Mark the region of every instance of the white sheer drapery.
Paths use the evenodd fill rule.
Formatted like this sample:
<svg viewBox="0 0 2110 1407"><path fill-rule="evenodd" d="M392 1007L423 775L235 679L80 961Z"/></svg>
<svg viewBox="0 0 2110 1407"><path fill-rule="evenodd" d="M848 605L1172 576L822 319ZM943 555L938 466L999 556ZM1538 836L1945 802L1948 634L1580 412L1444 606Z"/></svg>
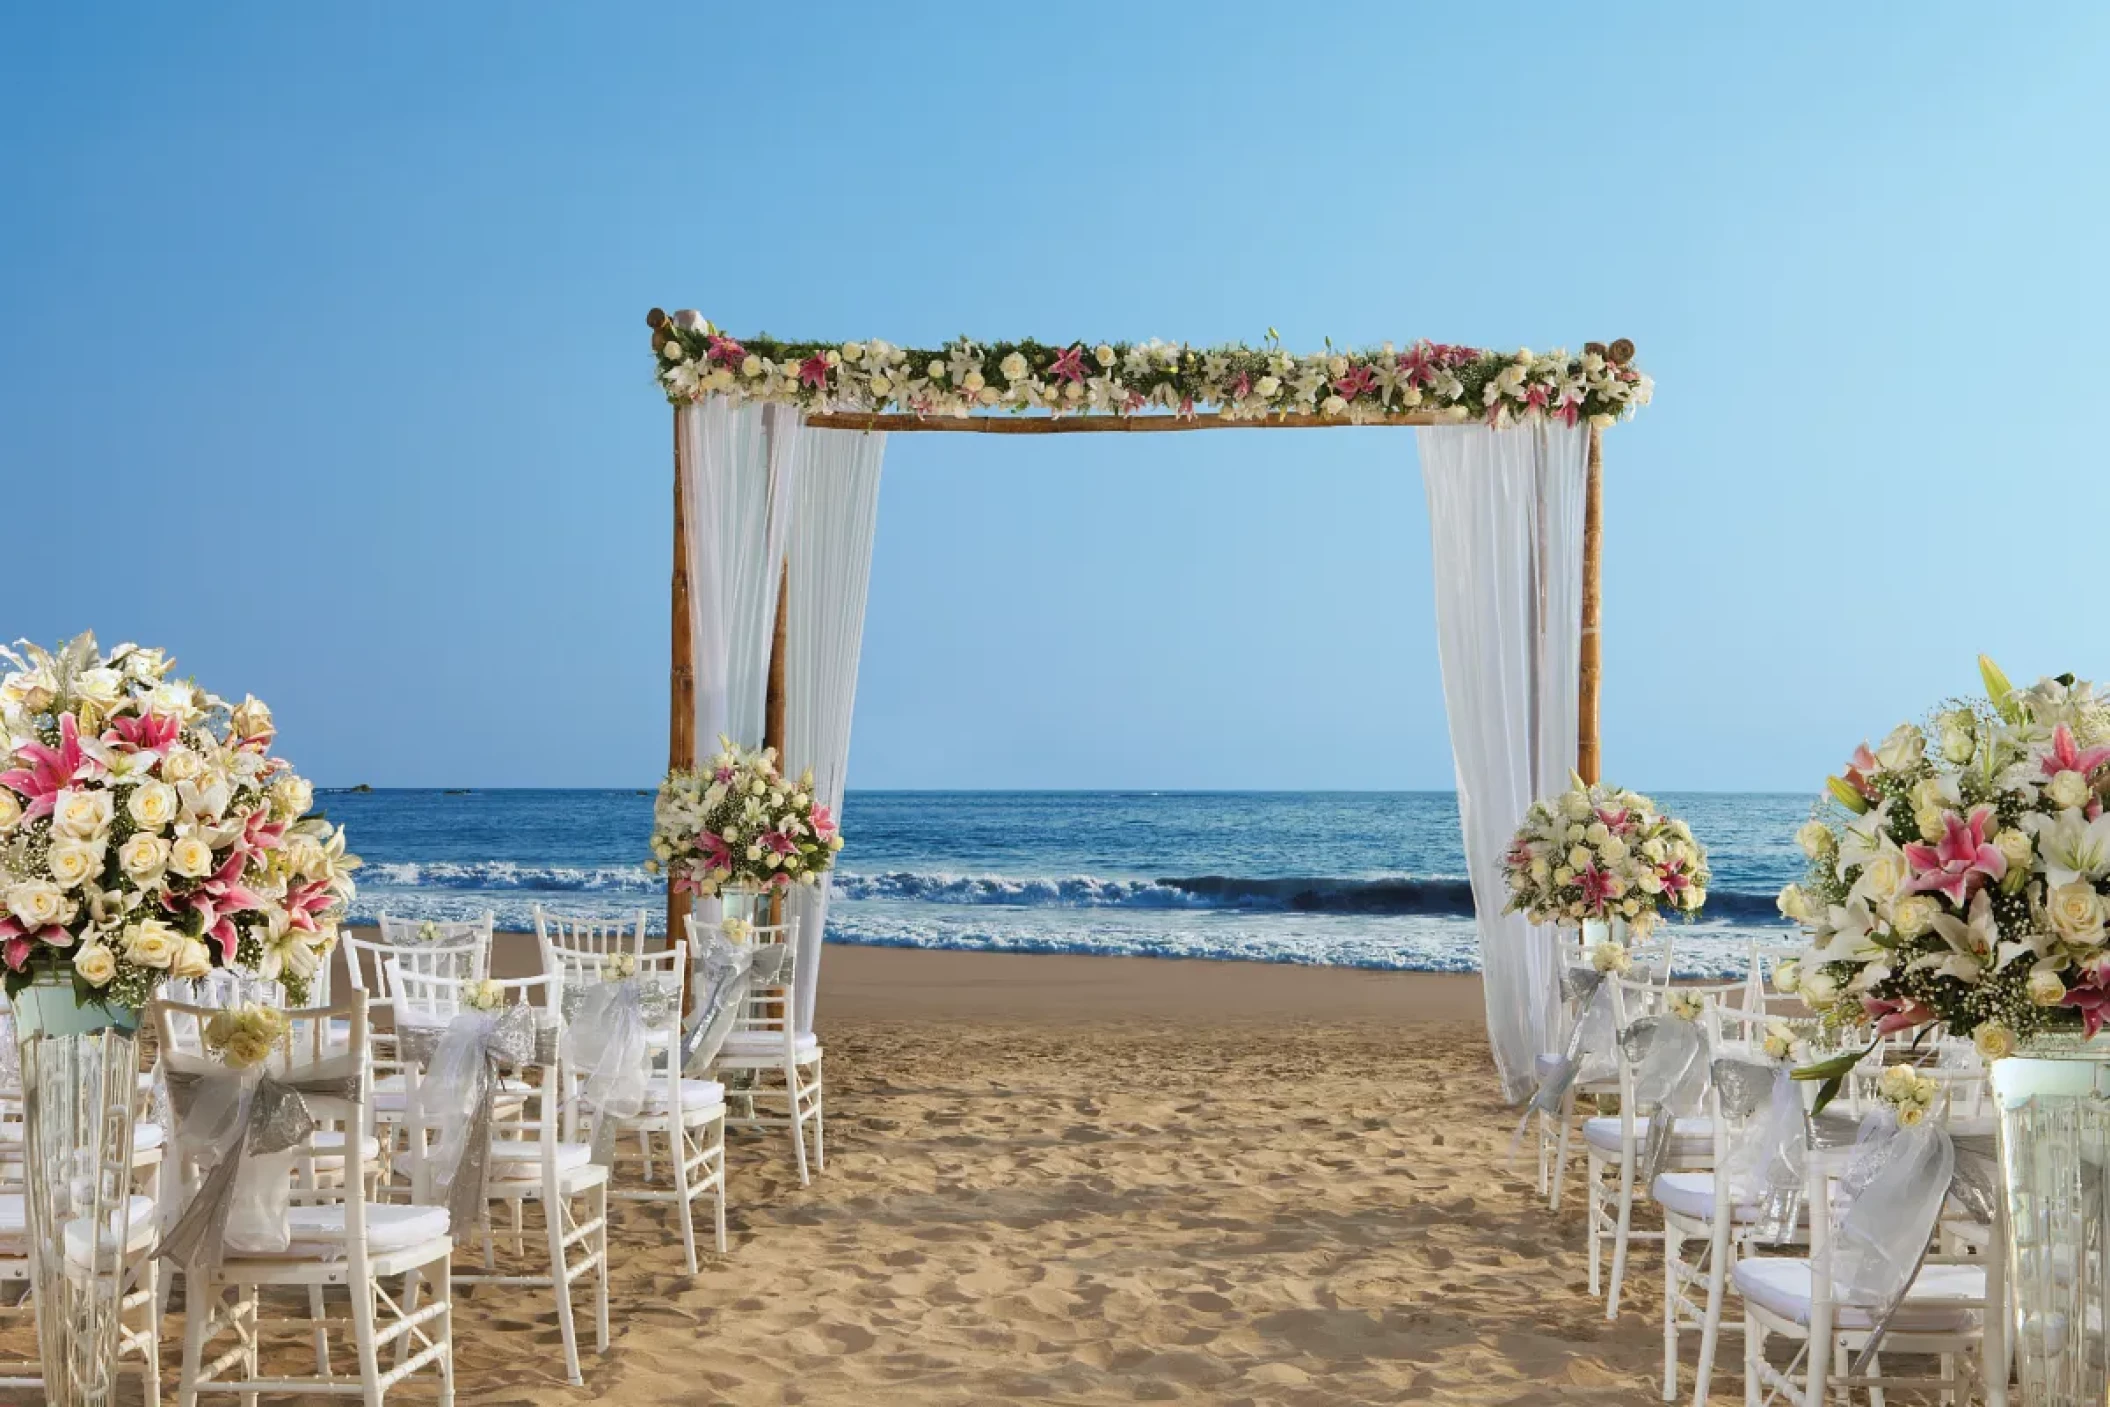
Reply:
<svg viewBox="0 0 2110 1407"><path fill-rule="evenodd" d="M720 734L749 749L762 745L766 689L780 575L792 519L794 467L804 428L794 408L732 403L724 396L677 410L686 521L697 748L702 757L716 751Z"/></svg>
<svg viewBox="0 0 2110 1407"><path fill-rule="evenodd" d="M812 768L815 800L840 816L842 803L885 443L884 433L806 431L795 493L796 504L789 556L785 730L788 773ZM832 876L815 886L794 888L790 910L799 920L797 1031L811 1030Z"/></svg>
<svg viewBox="0 0 2110 1407"><path fill-rule="evenodd" d="M1560 1020L1556 950L1551 932L1503 911L1507 896L1500 862L1529 802L1563 789L1576 760L1583 512L1589 431L1583 426L1543 425L1497 430L1481 426L1429 427L1417 431L1430 516L1439 653L1456 770L1458 804L1480 942L1489 1035L1501 1083L1512 1103L1531 1093L1536 1056L1554 1048Z"/></svg>

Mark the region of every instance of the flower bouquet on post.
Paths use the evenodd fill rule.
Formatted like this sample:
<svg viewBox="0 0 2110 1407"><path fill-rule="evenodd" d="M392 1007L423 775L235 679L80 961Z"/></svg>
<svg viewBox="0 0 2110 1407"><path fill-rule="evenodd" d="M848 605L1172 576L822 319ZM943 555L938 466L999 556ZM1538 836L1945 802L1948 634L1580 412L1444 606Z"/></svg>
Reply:
<svg viewBox="0 0 2110 1407"><path fill-rule="evenodd" d="M234 705L170 675L172 662L162 651L124 644L104 655L86 633L54 651L27 644L0 654L14 669L0 683L0 970L25 1025L53 1031L132 1023L161 981L233 966L282 982L295 1005L305 1001L308 980L332 948L359 860L345 852L343 832L311 812L313 788L270 750L275 732L269 710L252 696Z"/></svg>
<svg viewBox="0 0 2110 1407"><path fill-rule="evenodd" d="M1532 803L1503 860L1509 897L1505 912L1523 912L1532 923L1589 930L1604 925L1593 959L1601 971L1618 964L1624 932L1644 935L1663 917L1691 918L1704 906L1709 875L1705 852L1684 821L1665 815L1644 795L1571 777L1571 788L1559 796Z"/></svg>
<svg viewBox="0 0 2110 1407"><path fill-rule="evenodd" d="M762 892L815 883L832 865L844 842L829 808L815 801L811 771L790 782L781 776L774 749L747 752L721 736L721 751L699 768L670 771L657 795L647 872L665 874L672 891L710 899L728 891Z"/></svg>

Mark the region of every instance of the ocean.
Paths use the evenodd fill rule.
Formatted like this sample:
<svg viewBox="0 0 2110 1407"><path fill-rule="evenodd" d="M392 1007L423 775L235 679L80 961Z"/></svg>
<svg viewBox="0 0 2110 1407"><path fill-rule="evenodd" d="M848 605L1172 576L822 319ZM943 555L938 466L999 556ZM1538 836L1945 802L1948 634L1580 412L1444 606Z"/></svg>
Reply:
<svg viewBox="0 0 2110 1407"><path fill-rule="evenodd" d="M847 796L842 818L846 840L826 937L836 943L950 949L1184 957L1430 971L1476 971L1476 938L1452 793L859 792ZM653 797L640 790L323 791L317 804L347 829L350 848L365 859L353 919L370 922L378 913L445 919L494 912L502 929L531 931L533 906L573 915L645 910L656 932L663 925L663 886L642 869ZM1803 869L1792 835L1811 805L1802 794L1659 794L1659 804L1687 821L1709 852L1713 878L1705 917L1680 929L1678 968L1689 976L1739 971L1751 938L1787 938L1773 895Z"/></svg>

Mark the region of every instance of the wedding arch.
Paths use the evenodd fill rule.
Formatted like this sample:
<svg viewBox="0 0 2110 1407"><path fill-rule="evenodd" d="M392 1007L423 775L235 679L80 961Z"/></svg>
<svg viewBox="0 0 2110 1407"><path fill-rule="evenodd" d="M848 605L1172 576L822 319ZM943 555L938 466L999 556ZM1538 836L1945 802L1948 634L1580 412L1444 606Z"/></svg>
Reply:
<svg viewBox="0 0 2110 1407"><path fill-rule="evenodd" d="M1382 426L1415 427L1429 503L1440 657L1495 1060L1508 1097L1526 1096L1559 1019L1554 945L1517 915L1504 914L1500 859L1528 802L1560 788L1570 770L1598 779L1603 431L1650 401L1653 383L1634 367L1632 342L1588 343L1580 354L1505 352L1427 342L1291 354L1271 334L1262 346L957 340L935 348L729 336L691 309L669 314L648 313L656 378L675 412L669 769L695 766L700 737L776 746L788 772L814 771L816 800L840 809L885 442L888 433L1147 433ZM817 973L830 889L826 878L789 896L800 923L800 970ZM689 899L669 892L668 934L681 933ZM802 982L798 1028L811 1029L815 982Z"/></svg>

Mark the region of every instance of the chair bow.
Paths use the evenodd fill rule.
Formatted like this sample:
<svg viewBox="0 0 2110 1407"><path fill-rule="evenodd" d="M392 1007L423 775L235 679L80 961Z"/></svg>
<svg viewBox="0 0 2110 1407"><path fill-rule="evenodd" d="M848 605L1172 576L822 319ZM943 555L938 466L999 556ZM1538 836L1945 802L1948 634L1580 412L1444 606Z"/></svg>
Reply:
<svg viewBox="0 0 2110 1407"><path fill-rule="evenodd" d="M1650 1188L1667 1160L1677 1118L1694 1113L1705 1092L1708 1073L1704 1038L1695 1022L1671 1015L1650 1015L1630 1023L1618 1036L1622 1053L1633 1069L1633 1095L1636 1115L1648 1119L1645 1141L1637 1156L1636 1186Z"/></svg>
<svg viewBox="0 0 2110 1407"><path fill-rule="evenodd" d="M702 1075L717 1056L742 1013L751 991L755 949L731 943L713 934L698 961L696 970L702 995L683 1032L679 1067L684 1074Z"/></svg>
<svg viewBox="0 0 2110 1407"><path fill-rule="evenodd" d="M567 1024L562 1043L565 1062L586 1077L579 1095L592 1114L592 1161L612 1167L619 1121L636 1117L643 1109L650 1076L648 1030L671 1028L679 1009L679 989L648 977L632 975L565 992Z"/></svg>
<svg viewBox="0 0 2110 1407"><path fill-rule="evenodd" d="M503 1067L532 1064L537 1053L536 1022L533 1008L518 1002L495 1012L466 1009L453 1016L434 1044L416 1091L417 1122L421 1128L439 1128L441 1137L429 1155L433 1189L449 1211L451 1226L467 1228L481 1219L489 1159L494 1100Z"/></svg>
<svg viewBox="0 0 2110 1407"><path fill-rule="evenodd" d="M217 1268L228 1250L229 1222L240 1200L248 1223L240 1251L284 1251L292 1239L287 1217L291 1157L318 1127L303 1095L311 1094L358 1102L360 1073L343 1059L318 1062L295 1075L280 1077L254 1069L165 1070L175 1138L197 1161L212 1161L213 1168L174 1226L163 1237L157 1254L181 1265Z"/></svg>
<svg viewBox="0 0 2110 1407"><path fill-rule="evenodd" d="M1788 1065L1759 1063L1727 1057L1714 1060L1710 1072L1724 1119L1743 1121L1743 1129L1730 1149L1725 1171L1734 1202L1757 1207L1755 1236L1764 1243L1788 1241L1799 1222L1805 1175L1805 1153L1809 1138L1807 1120Z"/></svg>
<svg viewBox="0 0 2110 1407"><path fill-rule="evenodd" d="M1609 1048L1613 1029L1612 995L1604 974L1590 967L1569 966L1559 975L1563 1001L1587 1003L1570 1032L1564 1049L1541 1078L1538 1087L1527 1104L1509 1145L1509 1160L1512 1166L1533 1114L1557 1114L1587 1061Z"/></svg>

